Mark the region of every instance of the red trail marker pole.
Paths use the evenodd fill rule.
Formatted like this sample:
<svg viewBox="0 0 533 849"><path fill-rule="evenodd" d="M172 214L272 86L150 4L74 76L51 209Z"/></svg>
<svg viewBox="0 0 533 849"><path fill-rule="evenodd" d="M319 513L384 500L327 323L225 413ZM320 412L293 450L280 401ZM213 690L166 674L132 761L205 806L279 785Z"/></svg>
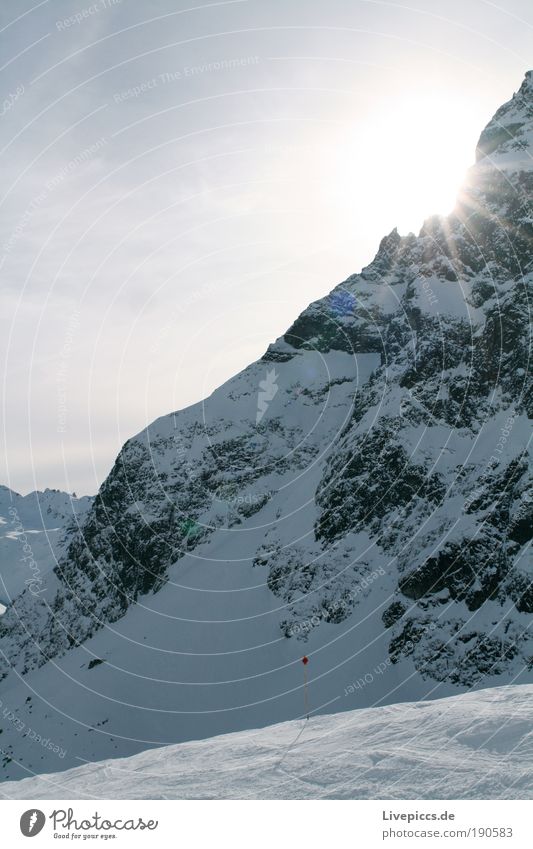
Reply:
<svg viewBox="0 0 533 849"><path fill-rule="evenodd" d="M304 710L306 714L306 719L309 720L309 707L308 690L308 686L307 665L310 659L306 656L303 656L302 661L304 668Z"/></svg>

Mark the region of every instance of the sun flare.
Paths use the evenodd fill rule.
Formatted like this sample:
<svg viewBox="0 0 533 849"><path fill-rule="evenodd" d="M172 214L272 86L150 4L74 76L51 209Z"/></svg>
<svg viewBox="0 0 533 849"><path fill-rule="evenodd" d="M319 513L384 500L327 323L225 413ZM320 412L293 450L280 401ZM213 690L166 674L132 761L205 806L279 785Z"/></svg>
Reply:
<svg viewBox="0 0 533 849"><path fill-rule="evenodd" d="M348 216L370 216L397 227L400 232L418 231L425 218L434 214L447 214L453 209L459 189L468 168L473 163L478 127L471 125L466 107L441 94L430 93L397 101L387 112L370 113L364 121L356 121L335 147L332 180L339 203L346 206Z"/></svg>

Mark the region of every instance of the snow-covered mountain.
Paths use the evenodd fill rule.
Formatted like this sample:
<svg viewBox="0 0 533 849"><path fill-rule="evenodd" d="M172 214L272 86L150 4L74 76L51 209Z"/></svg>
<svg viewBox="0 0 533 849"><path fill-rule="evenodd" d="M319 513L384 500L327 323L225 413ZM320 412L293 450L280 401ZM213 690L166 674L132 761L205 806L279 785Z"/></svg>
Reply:
<svg viewBox="0 0 533 849"><path fill-rule="evenodd" d="M59 557L63 552L62 543L71 528L82 522L92 503L92 497L86 496L80 498L54 489L35 491L23 496L4 486L0 487L0 614L4 611L6 605L27 587L35 595L43 594Z"/></svg>
<svg viewBox="0 0 533 849"><path fill-rule="evenodd" d="M149 751L127 758L80 766L69 771L2 784L0 797L10 799L422 799L530 799L533 779L533 748L531 734L533 718L533 685L489 689L445 699L375 708L288 722L265 729L241 732Z"/></svg>
<svg viewBox="0 0 533 849"><path fill-rule="evenodd" d="M14 720L2 722L3 779L134 753L146 748L293 719L304 712L302 653L308 654L311 711L319 712L448 695L467 689L533 681L531 525L528 460L530 430L529 341L533 230L533 72L528 73L518 93L498 111L481 135L476 160L451 216L427 220L418 236L393 233L384 238L373 262L306 309L265 355L197 405L161 418L125 444L79 530L72 530L54 573L55 592L37 596L25 589L0 619L0 698ZM37 746L28 728L51 744Z"/></svg>

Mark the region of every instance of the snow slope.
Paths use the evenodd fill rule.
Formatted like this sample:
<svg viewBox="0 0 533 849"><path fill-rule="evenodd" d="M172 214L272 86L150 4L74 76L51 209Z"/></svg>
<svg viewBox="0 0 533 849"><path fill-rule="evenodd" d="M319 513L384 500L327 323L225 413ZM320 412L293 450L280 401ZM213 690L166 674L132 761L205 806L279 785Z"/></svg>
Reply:
<svg viewBox="0 0 533 849"><path fill-rule="evenodd" d="M533 685L489 689L430 702L409 703L283 723L257 731L248 731L152 750L127 758L80 766L72 770L2 784L0 797L8 799L448 799L531 799L533 784Z"/></svg>

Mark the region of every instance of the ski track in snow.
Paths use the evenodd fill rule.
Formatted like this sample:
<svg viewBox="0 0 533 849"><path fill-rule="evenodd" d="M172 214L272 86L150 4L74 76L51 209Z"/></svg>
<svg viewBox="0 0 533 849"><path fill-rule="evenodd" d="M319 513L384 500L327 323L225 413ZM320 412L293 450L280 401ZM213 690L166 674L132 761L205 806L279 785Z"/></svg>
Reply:
<svg viewBox="0 0 533 849"><path fill-rule="evenodd" d="M260 730L247 731L150 750L127 758L88 764L57 774L50 774L1 785L0 796L6 799L139 799L465 799L530 799L533 779L533 684L489 689L431 702L409 703L283 723Z"/></svg>

